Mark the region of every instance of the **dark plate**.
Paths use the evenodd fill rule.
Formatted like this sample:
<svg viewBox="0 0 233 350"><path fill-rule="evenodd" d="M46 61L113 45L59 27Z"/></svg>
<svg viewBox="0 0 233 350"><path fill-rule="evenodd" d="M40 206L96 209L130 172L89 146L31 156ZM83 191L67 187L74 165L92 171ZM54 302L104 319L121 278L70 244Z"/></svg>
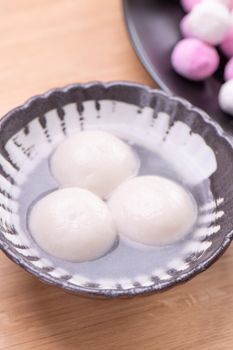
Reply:
<svg viewBox="0 0 233 350"><path fill-rule="evenodd" d="M221 56L221 66L218 72L214 76L203 82L191 82L181 77L173 71L170 62L170 58L171 52L175 44L181 37L179 26L180 21L185 14L181 7L179 0L123 0L125 17L130 37L137 54L145 68L160 87L167 92L171 92L176 95L184 97L192 103L209 113L211 117L218 121L226 131L233 132L233 120L221 111L218 105L218 95L219 89L223 81L223 69L225 62L225 58Z"/></svg>

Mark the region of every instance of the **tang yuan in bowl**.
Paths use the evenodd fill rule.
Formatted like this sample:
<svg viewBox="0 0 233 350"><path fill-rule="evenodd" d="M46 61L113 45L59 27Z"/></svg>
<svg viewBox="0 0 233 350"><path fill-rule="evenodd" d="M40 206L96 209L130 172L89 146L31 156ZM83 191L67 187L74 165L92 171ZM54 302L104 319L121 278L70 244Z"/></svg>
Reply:
<svg viewBox="0 0 233 350"><path fill-rule="evenodd" d="M194 107L186 101L139 84L123 82L97 83L75 84L64 88L51 90L45 94L31 98L23 105L8 113L0 122L0 245L3 252L12 260L43 281L63 288L74 293L90 296L115 297L136 295L162 291L186 281L208 268L213 262L217 260L229 245L233 236L231 220L233 213L233 186L232 182L233 164L233 154L231 141L217 124L204 112ZM196 204L196 219L192 227L183 238L170 243L149 245L133 241L123 232L119 232L116 240L109 251L95 259L77 261L61 258L49 253L37 243L30 231L29 216L33 207L38 200L60 188L59 183L51 170L51 159L62 142L75 134L87 132L100 131L112 134L129 146L138 159L137 177L159 176L172 181L190 193ZM100 199L107 207L109 198ZM139 234L144 235L137 226Z"/></svg>

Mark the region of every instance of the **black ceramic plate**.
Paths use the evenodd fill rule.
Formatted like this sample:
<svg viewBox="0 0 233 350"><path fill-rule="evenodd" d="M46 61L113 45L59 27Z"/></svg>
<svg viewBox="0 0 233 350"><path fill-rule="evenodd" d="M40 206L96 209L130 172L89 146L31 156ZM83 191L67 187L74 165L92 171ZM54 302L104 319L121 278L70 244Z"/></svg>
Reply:
<svg viewBox="0 0 233 350"><path fill-rule="evenodd" d="M171 52L175 44L181 37L179 26L180 21L185 14L181 7L179 0L123 0L125 17L129 33L134 47L142 63L152 77L160 87L164 90L186 98L193 104L205 110L212 117L220 123L225 130L233 132L233 122L230 117L223 113L218 106L218 92L223 80L224 57L221 57L221 67L217 73L212 77L204 82L193 83L181 77L173 71L170 62L170 58Z"/></svg>

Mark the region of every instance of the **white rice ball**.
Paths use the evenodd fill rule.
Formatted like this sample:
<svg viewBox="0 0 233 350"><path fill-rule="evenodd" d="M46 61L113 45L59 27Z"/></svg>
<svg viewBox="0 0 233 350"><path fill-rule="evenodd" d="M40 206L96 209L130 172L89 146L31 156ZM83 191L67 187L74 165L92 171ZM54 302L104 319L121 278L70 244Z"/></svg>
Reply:
<svg viewBox="0 0 233 350"><path fill-rule="evenodd" d="M233 4L233 0L205 0L203 1L208 1L212 3L217 2L224 5L225 6L229 9L232 9Z"/></svg>
<svg viewBox="0 0 233 350"><path fill-rule="evenodd" d="M230 28L231 24L231 18L229 10L223 4L216 2L208 1L204 1L196 6L188 16L187 21L187 25L188 29L192 34L193 36L210 44L216 45L220 43L224 38L227 34Z"/></svg>
<svg viewBox="0 0 233 350"><path fill-rule="evenodd" d="M157 176L141 176L126 181L115 190L109 200L109 207L111 211L119 233L136 242L152 246L174 243L184 238L189 232L194 224L197 217L197 211L194 201L189 193L177 184L167 179Z"/></svg>
<svg viewBox="0 0 233 350"><path fill-rule="evenodd" d="M227 113L233 116L233 79L231 79L224 83L221 88L219 94L219 104L222 110Z"/></svg>
<svg viewBox="0 0 233 350"><path fill-rule="evenodd" d="M95 195L87 190L76 188L67 188L52 192L41 199L33 206L29 215L29 229L34 239L43 250L56 257L70 261L79 262L96 259L104 255L112 248L117 237L115 226L110 211L104 202Z"/></svg>
<svg viewBox="0 0 233 350"><path fill-rule="evenodd" d="M58 146L51 159L51 171L55 178L62 187L78 187L85 188L93 192L102 197L106 196L114 190L121 182L137 173L139 165L138 158L129 145L110 133L94 130L96 131L86 131L78 133L68 138Z"/></svg>

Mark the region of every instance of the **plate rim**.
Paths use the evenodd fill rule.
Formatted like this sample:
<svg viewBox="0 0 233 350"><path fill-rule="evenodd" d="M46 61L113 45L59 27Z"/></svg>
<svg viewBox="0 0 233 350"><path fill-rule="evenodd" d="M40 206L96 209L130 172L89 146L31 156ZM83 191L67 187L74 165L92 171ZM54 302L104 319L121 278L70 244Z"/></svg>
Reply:
<svg viewBox="0 0 233 350"><path fill-rule="evenodd" d="M138 58L141 65L144 69L151 77L153 80L158 86L160 88L167 93L172 94L174 94L173 93L163 81L159 74L157 70L153 68L150 59L145 57L147 56L139 38L129 9L129 1L131 0L122 0L122 3L124 20L127 30L128 36L130 40L131 45L133 48Z"/></svg>

